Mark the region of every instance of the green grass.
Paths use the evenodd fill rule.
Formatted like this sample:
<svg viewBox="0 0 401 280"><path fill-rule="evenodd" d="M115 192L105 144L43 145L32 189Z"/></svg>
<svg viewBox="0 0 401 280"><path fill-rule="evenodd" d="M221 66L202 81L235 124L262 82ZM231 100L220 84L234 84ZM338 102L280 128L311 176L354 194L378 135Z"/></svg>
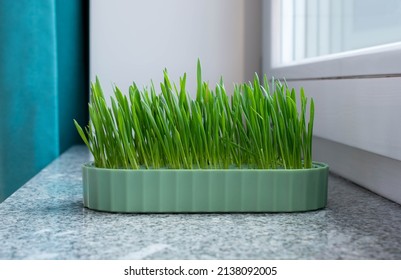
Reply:
<svg viewBox="0 0 401 280"><path fill-rule="evenodd" d="M95 167L121 169L155 168L188 169L197 168L220 168L299 169L312 167L312 137L314 114L314 102L310 101L308 114L308 101L301 87L299 96L300 102L297 106L297 92L278 80L269 81L265 75L262 83L256 74L253 81L245 84L235 85L233 94L228 96L222 79L213 89L202 80L200 63L198 60L197 71L197 90L195 99L191 99L186 88L186 75L180 78L178 86L171 82L166 69L158 94L153 83L149 87L142 90L134 84L130 86L128 94L123 94L118 87L114 87L114 95L111 99L111 107L107 106L98 78L91 86L91 96L89 106L90 122L84 129L74 120L78 132L93 155Z"/></svg>

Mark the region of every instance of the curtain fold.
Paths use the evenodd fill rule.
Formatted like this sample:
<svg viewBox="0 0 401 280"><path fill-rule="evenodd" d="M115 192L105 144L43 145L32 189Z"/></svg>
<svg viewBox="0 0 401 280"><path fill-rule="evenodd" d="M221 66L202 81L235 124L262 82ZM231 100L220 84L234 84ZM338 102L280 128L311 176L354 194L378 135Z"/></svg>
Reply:
<svg viewBox="0 0 401 280"><path fill-rule="evenodd" d="M79 143L79 139L74 130L72 119L77 117L82 123L87 122L88 76L87 1L72 0L68 1L46 0L33 1L27 0L0 0L0 203L62 152L75 143Z"/></svg>

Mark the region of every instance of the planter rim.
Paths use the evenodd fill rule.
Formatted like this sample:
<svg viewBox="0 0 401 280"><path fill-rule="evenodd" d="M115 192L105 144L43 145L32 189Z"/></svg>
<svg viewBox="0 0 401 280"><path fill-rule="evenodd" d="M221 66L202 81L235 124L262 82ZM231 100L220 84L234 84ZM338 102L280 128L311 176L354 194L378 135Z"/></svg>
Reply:
<svg viewBox="0 0 401 280"><path fill-rule="evenodd" d="M274 172L272 173L279 172L303 172L318 171L323 169L327 169L329 168L328 164L320 162L312 162L313 167L305 169L270 169L238 168L230 168L226 169L218 168L220 169L215 168L205 169L200 168L188 169L174 169L164 168L146 169L148 168L140 169L126 169L120 168L116 169L110 168L105 168L95 167L93 160L82 165L83 168L96 170L98 172L139 172L145 172L143 173L152 172L202 172L246 172Z"/></svg>

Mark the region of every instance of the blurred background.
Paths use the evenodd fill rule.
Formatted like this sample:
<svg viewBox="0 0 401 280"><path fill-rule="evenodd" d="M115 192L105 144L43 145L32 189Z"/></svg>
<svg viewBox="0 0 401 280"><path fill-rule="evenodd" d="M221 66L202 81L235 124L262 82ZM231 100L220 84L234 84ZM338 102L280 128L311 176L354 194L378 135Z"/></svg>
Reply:
<svg viewBox="0 0 401 280"><path fill-rule="evenodd" d="M297 88L304 87L307 95L314 98L316 106L314 149L314 160L328 162L332 171L401 204L401 129L399 123L401 114L401 2L396 0L150 0L91 0L80 1L42 0L0 0L0 203L59 155L73 145L82 143L73 125L72 118L83 124L88 122L87 106L89 95L89 83L98 76L107 95L112 95L112 86L117 85L124 93L134 80L140 87L149 85L151 80L157 85L162 79L162 72L165 67L175 82L186 72L190 92L194 94L196 79L196 60L201 59L204 79L214 85L222 75L229 92L234 83L247 82L255 73L286 79L289 85Z"/></svg>

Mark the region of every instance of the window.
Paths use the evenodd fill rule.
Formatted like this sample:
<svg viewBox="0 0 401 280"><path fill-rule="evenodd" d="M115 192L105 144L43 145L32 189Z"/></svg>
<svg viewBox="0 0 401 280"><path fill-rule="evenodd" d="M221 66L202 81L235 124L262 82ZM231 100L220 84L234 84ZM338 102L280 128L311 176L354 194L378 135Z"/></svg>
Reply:
<svg viewBox="0 0 401 280"><path fill-rule="evenodd" d="M300 61L304 59L380 45L401 41L401 2L396 0L377 1L375 0L284 0L278 1L280 17L280 37L282 48L280 65L296 61Z"/></svg>
<svg viewBox="0 0 401 280"><path fill-rule="evenodd" d="M264 0L263 5L263 72L278 78L285 77L290 86L298 89L302 86L308 96L313 97L316 105L314 135L314 160L328 162L332 171L339 174L401 204L401 149L401 1L392 0Z"/></svg>

